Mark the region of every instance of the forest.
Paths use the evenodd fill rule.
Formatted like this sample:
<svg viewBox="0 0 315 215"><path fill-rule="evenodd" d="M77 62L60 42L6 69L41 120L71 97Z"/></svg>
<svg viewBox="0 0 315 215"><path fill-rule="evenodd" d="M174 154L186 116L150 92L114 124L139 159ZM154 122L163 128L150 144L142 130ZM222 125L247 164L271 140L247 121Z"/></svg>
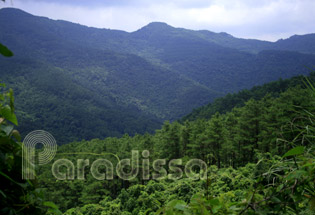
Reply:
<svg viewBox="0 0 315 215"><path fill-rule="evenodd" d="M153 22L132 33L114 30L91 28L73 23L36 16L15 8L1 8L0 13L0 41L14 53L13 58L0 58L0 78L10 88L14 89L17 109L16 114L20 122L19 130L23 136L39 128L53 133L59 145L84 139L89 140L94 138L121 137L126 133L130 135L152 133L167 120L174 121L187 115L195 108L201 107L224 95L267 83L299 75L307 75L315 62L314 34L295 36L274 43L257 40L238 39L227 34L176 28L164 23Z"/></svg>
<svg viewBox="0 0 315 215"><path fill-rule="evenodd" d="M65 21L36 16L15 8L0 8L0 214L17 215L226 215L315 215L315 34L296 35L273 42L251 39L241 39L224 32L218 33L205 30L192 30L175 27L162 22L153 22L133 32L89 27ZM30 157L24 157L28 153L25 140L29 132L39 129L50 132L56 142L56 154L43 165L40 154L46 154L46 144L37 141ZM34 170L34 178L24 177L30 169Z"/></svg>
<svg viewBox="0 0 315 215"><path fill-rule="evenodd" d="M86 170L85 180L58 180L51 174L51 165L39 166L37 170L38 178L34 181L21 181L19 171L21 167L21 145L18 132L13 127L17 122L14 112L14 100L12 90L3 92L1 98L1 178L7 182L1 185L1 204L2 212L8 214L112 214L220 214L315 214L315 185L314 181L315 167L314 139L315 73L311 73L308 77L299 76L288 80L282 80L224 97L180 120L171 123L167 121L153 134L135 135L130 137L127 133L122 138L113 137L68 143L59 147L55 159L66 158L74 162L78 159L89 159L106 158L114 164L118 162L117 157L121 159L131 157L131 150L150 151L149 161L163 158L168 162L173 159L181 159L183 163L176 163L177 168L183 168L186 162L194 158L202 159L207 165L207 178L198 177L194 180L186 176L175 178L168 177L171 173L175 173L171 166L164 165L164 170L169 173L166 177L153 180L154 169L150 168L148 181L144 179L141 174L131 180L122 180L114 173L114 180L97 180ZM201 174L200 169L194 168L195 174ZM223 105L222 101L226 102L227 106Z"/></svg>

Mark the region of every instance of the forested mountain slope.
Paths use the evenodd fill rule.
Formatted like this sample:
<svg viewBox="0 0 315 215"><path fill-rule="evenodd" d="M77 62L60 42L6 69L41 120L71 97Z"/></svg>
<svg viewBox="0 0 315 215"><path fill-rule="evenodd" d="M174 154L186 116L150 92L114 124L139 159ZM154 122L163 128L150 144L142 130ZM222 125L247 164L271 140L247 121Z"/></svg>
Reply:
<svg viewBox="0 0 315 215"><path fill-rule="evenodd" d="M194 110L189 114L183 117L180 121L183 122L187 120L192 121L199 119L208 119L212 116L217 112L221 114L231 111L234 107L241 107L245 105L245 102L251 99L259 100L268 95L272 97L277 97L283 92L291 88L298 86L305 86L305 80L303 76L298 76L288 79L283 79L265 84L261 86L256 86L248 90L249 89L242 90L236 93L231 94L227 94L226 96L215 99L213 102L206 105L198 108ZM315 72L311 72L309 76L309 80L315 81Z"/></svg>
<svg viewBox="0 0 315 215"><path fill-rule="evenodd" d="M0 68L1 80L16 91L17 113L22 126L20 130L24 134L35 129L44 129L59 137L58 141L64 143L76 139L89 139L97 137L118 136L127 133L131 134L149 132L159 127L164 120L175 120L187 114L193 109L206 104L223 95L282 78L287 78L297 74L309 74L307 67L313 67L315 60L312 49L308 44L314 41L312 36L298 37L284 41L277 47L280 42L274 43L255 40L246 40L235 38L225 33L215 33L207 31L195 31L172 27L164 23L152 23L132 33L114 30L91 28L68 22L51 20L47 18L34 16L17 9L5 8L0 10L0 41L8 46L16 55L10 60L0 58ZM96 122L97 126L91 127L90 122ZM297 44L303 44L299 50Z"/></svg>
<svg viewBox="0 0 315 215"><path fill-rule="evenodd" d="M243 106L239 107L238 103L228 111L217 108L218 113L227 111L223 114L216 113L210 119L199 119L182 123L175 122L171 123L167 122L154 134L139 135L133 136L125 135L121 138L107 138L103 140L98 139L70 143L59 148L55 159L66 158L70 160L75 164L77 159L88 159L92 161L101 158L111 161L115 167L119 159L130 158L132 150L138 150L140 154L145 150L150 151L149 164L150 180L145 180L143 176L144 166L142 162L144 158L140 156L139 171L133 180L122 180L114 171L114 180L96 180L86 167L85 180L70 180L58 181L52 176L50 165L40 168L40 183L49 194L47 200L55 202L66 215L91 213L96 214L124 214L128 215L147 214L189 214L193 215L210 214L264 214L312 214L315 188L313 174L315 169L314 156L314 101L315 92L306 87L308 81L299 77L289 80L274 82L270 84L255 88L248 92L249 96L243 100ZM207 178L194 180L184 174L184 167L189 160L199 158L208 165ZM165 159L165 165L161 165L167 173L176 175L177 169L182 169L183 176L176 179L169 176L156 180L152 179L153 174L158 172L153 163L156 159ZM242 93L229 96L227 101L238 101ZM170 166L171 159L181 159L183 163ZM314 82L314 77L307 80ZM202 171L198 177L204 174Z"/></svg>

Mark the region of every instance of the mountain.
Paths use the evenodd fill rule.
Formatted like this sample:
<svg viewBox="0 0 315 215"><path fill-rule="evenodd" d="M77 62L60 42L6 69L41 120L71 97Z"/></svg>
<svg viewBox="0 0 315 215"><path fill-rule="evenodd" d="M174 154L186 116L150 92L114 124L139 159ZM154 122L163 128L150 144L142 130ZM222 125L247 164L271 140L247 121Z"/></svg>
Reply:
<svg viewBox="0 0 315 215"><path fill-rule="evenodd" d="M97 45L89 45L71 39L72 28L76 28L90 35L89 30L97 32L101 31L97 29L92 29L61 21L52 21L46 18L39 18L18 10L10 9L2 9L0 15L1 39L16 55L11 59L0 57L0 73L2 81L15 90L17 109L17 114L20 120L20 130L24 134L36 129L44 129L54 134L59 143L65 143L77 139L85 139L100 138L108 136L119 136L125 133L133 134L138 133L151 132L158 128L164 119L179 116L200 105L208 99L216 97L217 93L173 71L150 63L145 59L133 54L118 52L104 48L100 50ZM6 18L11 19L10 23L5 22ZM77 35L84 36L78 32L73 32ZM65 40L68 32L63 29L68 29L69 35Z"/></svg>
<svg viewBox="0 0 315 215"><path fill-rule="evenodd" d="M179 122L192 121L199 119L209 119L217 113L224 114L230 111L235 108L243 107L248 100L252 99L256 100L260 100L266 97L277 98L282 93L292 88L300 87L305 89L307 80L306 82L305 76L296 76L289 79L280 79L260 86L256 86L250 89L245 89L233 94L228 94L223 97L217 98L212 102L204 106L195 109L190 113L179 120ZM307 79L314 84L315 80L315 72L311 72Z"/></svg>
<svg viewBox="0 0 315 215"><path fill-rule="evenodd" d="M295 35L285 40L278 40L274 45L274 49L281 50L285 50L296 51L306 53L310 53L315 54L315 42L314 44L315 38L315 34L309 34L305 35Z"/></svg>
<svg viewBox="0 0 315 215"><path fill-rule="evenodd" d="M159 127L164 120L175 120L227 93L231 93L282 78L288 78L295 75L309 73L308 67L312 67L315 63L314 47L306 44L314 44L315 39L312 35L298 36L273 43L264 41L240 39L225 33L216 33L208 31L194 31L170 26L165 23L154 22L132 33L116 30L92 28L60 20L56 21L43 17L37 17L17 9L3 8L0 12L0 41L11 49L15 55L12 59L0 58L0 73L2 81L15 90L18 116L21 125L20 129L24 134L35 129L44 129L56 135L59 142L64 143L77 139L89 139L110 136L119 136L125 133L131 134L149 132Z"/></svg>
<svg viewBox="0 0 315 215"><path fill-rule="evenodd" d="M296 195L297 201L301 201L300 192L293 192L290 186L288 192L279 193L279 186L275 186L270 194L270 184L268 171L273 170L280 174L275 183L289 184L296 184L298 180L283 170L298 171L305 166L309 168L315 161L310 158L306 160L303 153L295 157L301 162L294 163L290 156L286 161L287 152L296 153L296 144L311 151L308 147L314 146L314 95L315 91L306 89L301 77L295 77L291 79L277 81L236 94L227 96L221 99L227 107L217 102L211 107L224 114L215 113L210 119L204 119L201 115L198 120L181 123L175 122L171 123L167 122L153 135L137 135L132 137L125 135L121 138L107 138L103 140L81 141L66 144L58 148L58 152L62 156L57 156L54 161L64 157L75 163L78 159L82 159L81 153L85 152L84 159L94 160L98 158L94 154L100 154L116 166L119 161L112 154L122 158L131 158L130 149L136 149L141 152L145 150L150 151L150 161L164 158L166 164L175 159L183 160L183 167L191 162L191 159L199 159L212 171L207 173L211 181L211 193L215 192L220 199L224 197L222 201L225 208L216 214L237 214L241 211L240 207L247 208L247 204L241 203L248 197L248 193L253 192L253 184L261 183L259 196L264 195L281 197L282 201L287 201L292 195ZM154 178L155 169L149 168L147 180L140 172L133 175L133 180L126 181L114 173L113 180L97 180L90 171L86 171L84 180L76 180L74 184L66 180L60 180L56 184L56 179L51 173L51 164L42 166L38 173L38 181L48 194L45 200L54 202L66 214L144 214L148 212L152 214L162 205L166 205L173 198L181 198L183 203L192 199L195 193L200 192L200 196L204 195L205 185L201 180L192 180L192 176L184 174L175 180L159 179ZM273 207L281 201L278 198L265 207L265 202L260 207L264 210L270 210L270 214L287 214L287 211L279 211L283 207ZM314 180L314 171L306 171L302 179ZM198 201L194 202L194 209L186 214L195 215L205 214L197 211L196 203L202 198L198 196ZM304 211L309 207L299 207L293 214L313 214ZM238 200L238 208L227 211ZM315 72L309 78L311 84L315 79ZM164 164L166 174L173 171ZM302 191L305 184L303 180L300 185ZM292 140L294 146L289 145L287 140ZM178 214L174 209L168 214ZM310 198L305 197L306 206ZM254 211L245 214L258 214ZM298 202L294 202L290 205L296 206ZM283 181L279 177L288 177ZM286 162L283 167L279 162ZM206 177L200 170L200 175ZM242 99L242 107L239 106ZM204 206L197 207L202 208L206 210ZM300 168L295 167L300 164ZM282 171L278 171L280 166Z"/></svg>

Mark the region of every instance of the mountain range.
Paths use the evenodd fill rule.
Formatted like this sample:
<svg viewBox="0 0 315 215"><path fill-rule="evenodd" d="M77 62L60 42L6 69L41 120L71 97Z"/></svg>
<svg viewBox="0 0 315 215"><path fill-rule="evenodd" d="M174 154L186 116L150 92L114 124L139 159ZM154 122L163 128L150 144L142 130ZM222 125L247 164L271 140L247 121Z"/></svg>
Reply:
<svg viewBox="0 0 315 215"><path fill-rule="evenodd" d="M295 35L287 39L274 42L236 38L226 33L216 33L206 30L196 31L180 28L175 28L165 23L153 22L134 32L129 33L124 31L92 28L60 20L53 20L43 17L34 16L18 9L4 8L0 10L0 41L13 51L15 57L9 58L0 57L0 79L15 91L17 111L19 121L19 130L24 134L36 129L43 129L52 133L60 144L79 139L103 138L109 136L120 136L125 133L131 134L151 132L158 128L164 120L175 120L189 113L194 109L209 103L218 97L272 81L308 73L315 64L315 34Z"/></svg>

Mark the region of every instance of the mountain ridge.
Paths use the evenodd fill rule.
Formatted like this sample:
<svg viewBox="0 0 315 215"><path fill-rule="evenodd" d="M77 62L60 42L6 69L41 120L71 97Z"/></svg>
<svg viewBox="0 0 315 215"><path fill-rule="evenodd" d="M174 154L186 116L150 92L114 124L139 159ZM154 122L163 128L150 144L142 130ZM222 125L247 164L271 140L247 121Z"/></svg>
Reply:
<svg viewBox="0 0 315 215"><path fill-rule="evenodd" d="M22 10L14 8L1 8L0 10L2 15L4 13L5 16L16 14L29 18L32 17L42 18L50 21L54 21L68 25L77 26L89 29L95 31L100 31L97 33L110 34L115 33L115 36L117 36L117 32L124 40L127 35L131 35L136 34L142 31L147 29L156 31L161 29L176 30L188 32L195 34L194 36L204 39L208 41L213 42L225 47L234 48L239 50L248 52L253 53L257 53L263 50L269 49L274 50L279 50L298 51L302 48L292 47L286 47L286 43L291 40L303 39L308 37L314 40L315 36L315 33L311 33L302 35L293 35L285 39L281 38L274 42L267 41L263 40L239 38L232 35L226 32L221 32L217 33L209 30L192 30L180 27L174 27L164 22L157 21L151 22L137 30L131 32L127 32L122 30L116 29L102 28L90 27L77 23L73 23L69 21L61 20L55 20L41 16L35 16ZM311 47L307 46L303 48L304 53L308 53L315 54L315 46L312 42ZM301 41L297 41L301 43Z"/></svg>
<svg viewBox="0 0 315 215"><path fill-rule="evenodd" d="M17 93L17 102L22 110L28 110L18 118L24 123L44 121L45 129L50 129L61 136L64 130L81 139L89 139L97 137L116 136L125 133L134 134L154 130L165 120L176 120L189 113L195 108L202 106L224 95L282 78L286 78L310 72L304 67L314 65L315 54L305 54L305 48L296 51L290 41L270 51L268 42L233 38L230 34L205 31L195 31L182 28L175 28L165 23L152 23L132 33L116 30L92 28L65 21L57 21L42 17L34 16L17 9L0 9L0 40L14 52L15 56L9 60L0 58L1 77L10 87L19 89L18 92L22 92L21 85L31 87L29 98L41 107L38 111L34 106L28 108L29 103L22 98L21 94ZM50 109L59 111L59 115L63 117L58 127L48 120L54 113L47 113ZM93 120L97 121L99 126L94 133L86 126ZM86 106L79 111L85 120L77 120L79 101ZM76 122L74 127L66 121L69 117ZM106 117L98 117L96 113L101 114L112 113ZM47 78L52 80L58 90L53 90L54 85L48 82ZM47 99L52 102L47 106L42 105ZM58 74L67 81L58 80ZM63 104L65 108L61 110L58 104ZM34 61L39 62L41 66L35 66ZM62 96L66 92L68 96L66 100ZM29 129L37 127L35 122ZM131 121L135 121L135 126L131 126ZM88 136L84 129L92 134ZM306 44L305 39L300 44ZM119 113L123 110L126 115ZM39 111L42 115L34 114ZM43 83L50 87L44 87Z"/></svg>

